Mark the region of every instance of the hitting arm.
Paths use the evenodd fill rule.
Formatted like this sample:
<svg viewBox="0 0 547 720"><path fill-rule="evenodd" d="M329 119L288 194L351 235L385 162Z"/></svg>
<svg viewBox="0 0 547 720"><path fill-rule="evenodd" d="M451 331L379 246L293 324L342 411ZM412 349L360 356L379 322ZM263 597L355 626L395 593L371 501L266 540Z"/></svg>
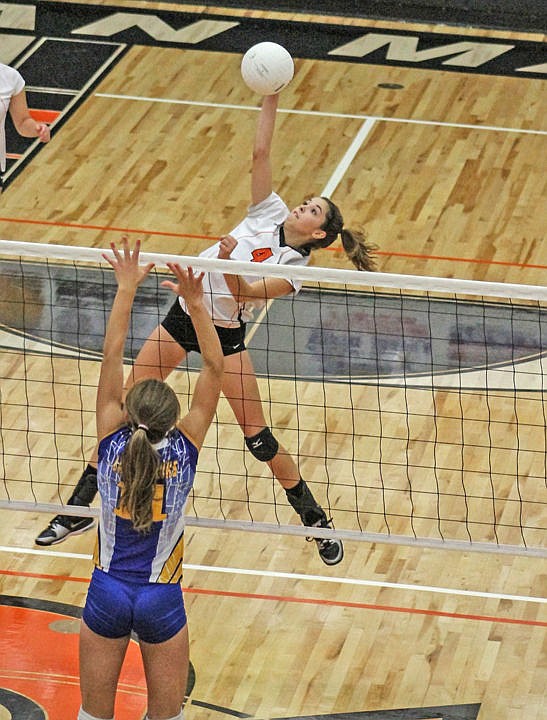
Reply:
<svg viewBox="0 0 547 720"><path fill-rule="evenodd" d="M278 99L278 95L270 95L263 98L256 130L252 159L251 192L252 205L258 204L272 193L272 170L270 154L274 130Z"/></svg>

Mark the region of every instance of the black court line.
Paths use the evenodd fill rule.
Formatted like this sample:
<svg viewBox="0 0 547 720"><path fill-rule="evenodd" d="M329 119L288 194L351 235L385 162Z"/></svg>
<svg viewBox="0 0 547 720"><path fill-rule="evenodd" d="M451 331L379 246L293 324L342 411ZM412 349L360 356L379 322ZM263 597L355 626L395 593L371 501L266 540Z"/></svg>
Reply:
<svg viewBox="0 0 547 720"><path fill-rule="evenodd" d="M336 714L275 718L275 720L477 720L480 704L476 704L454 705L448 705L432 707L360 712Z"/></svg>
<svg viewBox="0 0 547 720"><path fill-rule="evenodd" d="M124 55L128 48L122 43L106 41L92 42L81 40L63 39L44 37L32 45L13 64L25 78L28 105L31 110L48 111L58 116L51 125L53 142L55 135L72 114L84 101L102 79ZM16 132L9 114L6 119L6 142L9 154L16 157L8 157L7 168L4 177L5 189L43 146L39 141L22 137Z"/></svg>

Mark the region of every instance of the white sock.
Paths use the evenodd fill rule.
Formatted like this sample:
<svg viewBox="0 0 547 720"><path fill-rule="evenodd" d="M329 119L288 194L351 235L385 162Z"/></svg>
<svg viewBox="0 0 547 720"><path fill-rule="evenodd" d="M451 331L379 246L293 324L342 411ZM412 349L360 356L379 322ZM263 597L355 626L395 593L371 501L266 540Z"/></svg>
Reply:
<svg viewBox="0 0 547 720"><path fill-rule="evenodd" d="M106 720L104 719L96 718L96 717L88 713L87 713L81 706L78 714L77 719L78 720ZM111 718L111 720L114 720L114 718Z"/></svg>
<svg viewBox="0 0 547 720"><path fill-rule="evenodd" d="M171 718L165 719L168 720L184 720L183 710L182 708L180 712L178 715ZM149 716L147 714L145 717L145 720L150 720ZM86 719L84 718L84 720L88 720Z"/></svg>

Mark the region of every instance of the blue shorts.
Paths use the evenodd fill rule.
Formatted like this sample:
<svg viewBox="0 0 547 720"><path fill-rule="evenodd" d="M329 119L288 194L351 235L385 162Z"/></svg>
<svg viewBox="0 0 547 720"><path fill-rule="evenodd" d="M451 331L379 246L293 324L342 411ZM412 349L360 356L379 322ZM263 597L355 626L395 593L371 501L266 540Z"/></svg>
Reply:
<svg viewBox="0 0 547 720"><path fill-rule="evenodd" d="M152 583L145 585L135 584L119 580L96 568L92 576L82 617L86 624L93 632L108 638L118 638L128 636L132 631L136 633L139 639L149 643L159 643L168 640L181 630L187 623L181 586L177 583Z"/></svg>

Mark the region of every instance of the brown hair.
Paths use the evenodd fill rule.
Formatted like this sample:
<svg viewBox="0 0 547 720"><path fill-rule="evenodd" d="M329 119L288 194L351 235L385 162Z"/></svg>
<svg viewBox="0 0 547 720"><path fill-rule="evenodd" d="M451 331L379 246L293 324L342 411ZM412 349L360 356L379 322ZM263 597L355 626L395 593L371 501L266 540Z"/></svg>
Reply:
<svg viewBox="0 0 547 720"><path fill-rule="evenodd" d="M156 482L159 476L160 464L160 457L152 444L160 441L176 423L180 413L180 407L176 394L168 384L156 379L147 379L136 384L129 391L125 400L125 405L133 431L121 458L121 475L123 483L120 504L129 514L136 530L147 533L153 522L152 506Z"/></svg>
<svg viewBox="0 0 547 720"><path fill-rule="evenodd" d="M358 270L373 271L376 267L374 255L377 246L368 242L367 235L361 232L344 228L342 215L340 209L328 197L321 197L328 205L327 215L321 227L326 233L325 237L307 244L306 249L310 250L329 247L340 235L343 248L348 258Z"/></svg>

